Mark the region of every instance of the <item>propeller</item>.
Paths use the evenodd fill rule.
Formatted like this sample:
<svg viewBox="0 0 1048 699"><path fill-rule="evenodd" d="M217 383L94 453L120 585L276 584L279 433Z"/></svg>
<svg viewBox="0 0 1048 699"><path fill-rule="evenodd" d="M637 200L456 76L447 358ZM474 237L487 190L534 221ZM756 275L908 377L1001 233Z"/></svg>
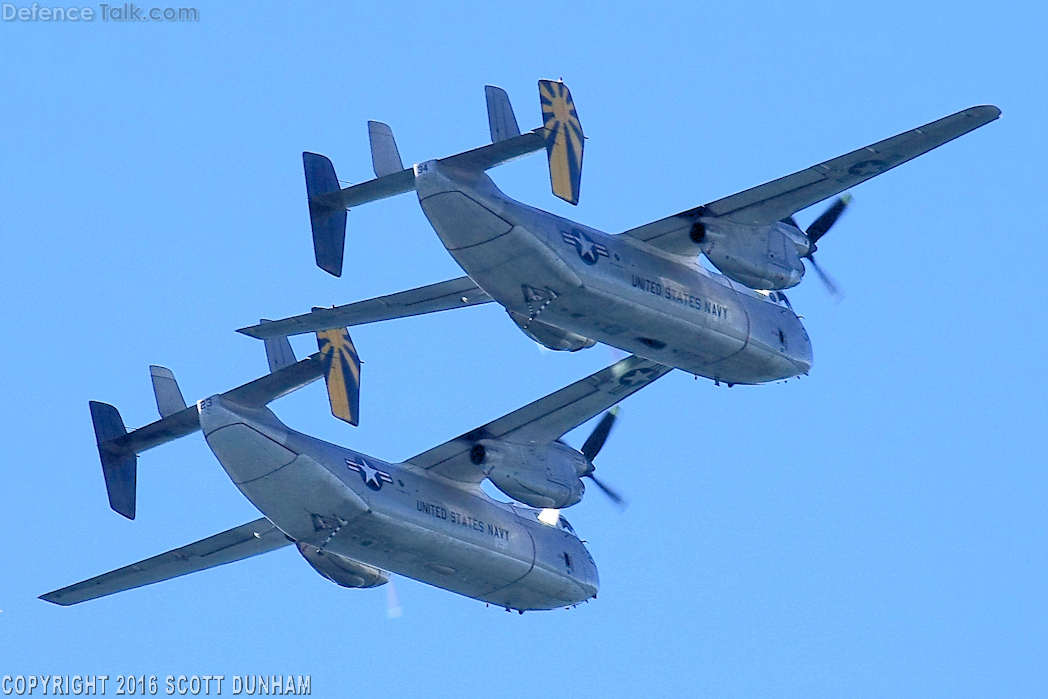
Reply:
<svg viewBox="0 0 1048 699"><path fill-rule="evenodd" d="M581 451L589 463L587 472L582 475L589 478L617 505L621 508L625 507L625 500L620 494L597 478L594 474L595 467L593 461L603 446L617 418L620 409L616 406L607 412L583 445Z"/></svg>
<svg viewBox="0 0 1048 699"><path fill-rule="evenodd" d="M844 296L839 287L833 280L818 264L813 256L817 249L817 242L829 231L852 200L850 195L846 194L840 197L826 210L804 231L810 246L808 252L801 257L810 260L812 267L832 297L838 301ZM795 227L800 228L791 216L784 220Z"/></svg>

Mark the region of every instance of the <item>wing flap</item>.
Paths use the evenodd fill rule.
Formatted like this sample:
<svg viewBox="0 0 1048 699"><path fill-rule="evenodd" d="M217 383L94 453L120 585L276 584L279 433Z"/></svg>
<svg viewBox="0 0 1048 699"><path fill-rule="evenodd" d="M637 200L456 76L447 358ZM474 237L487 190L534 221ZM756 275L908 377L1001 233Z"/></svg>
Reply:
<svg viewBox="0 0 1048 699"><path fill-rule="evenodd" d="M261 339L320 331L436 312L492 302L491 297L477 286L468 276L450 280L406 291L332 308L315 309L310 313L240 329L238 332Z"/></svg>
<svg viewBox="0 0 1048 699"><path fill-rule="evenodd" d="M40 596L44 600L63 606L67 606L166 580L262 554L291 544L290 540L265 517L196 542Z"/></svg>
<svg viewBox="0 0 1048 699"><path fill-rule="evenodd" d="M539 444L552 442L669 372L672 368L634 356L630 356L604 369L487 424L407 460L411 464L417 467L432 470L451 479L468 482L479 482L485 477L480 469L469 460L469 451L478 440L498 438L521 444Z"/></svg>

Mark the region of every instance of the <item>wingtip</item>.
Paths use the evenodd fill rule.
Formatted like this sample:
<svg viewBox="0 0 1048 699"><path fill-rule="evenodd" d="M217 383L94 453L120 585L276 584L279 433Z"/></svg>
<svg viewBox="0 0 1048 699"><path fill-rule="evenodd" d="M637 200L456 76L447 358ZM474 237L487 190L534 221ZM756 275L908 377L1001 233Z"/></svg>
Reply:
<svg viewBox="0 0 1048 699"><path fill-rule="evenodd" d="M990 121L999 118L1002 114L1001 110L996 105L988 104L983 105L978 105L969 109L968 112L981 116L988 117Z"/></svg>

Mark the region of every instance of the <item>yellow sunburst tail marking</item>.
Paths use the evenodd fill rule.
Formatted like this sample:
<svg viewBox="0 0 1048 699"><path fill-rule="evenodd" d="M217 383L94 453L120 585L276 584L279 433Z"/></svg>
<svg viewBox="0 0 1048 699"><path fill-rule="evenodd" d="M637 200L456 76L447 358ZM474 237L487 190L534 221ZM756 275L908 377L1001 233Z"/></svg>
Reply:
<svg viewBox="0 0 1048 699"><path fill-rule="evenodd" d="M359 398L361 362L347 329L339 328L317 333L318 346L323 364L331 411L334 416L356 426L359 422Z"/></svg>
<svg viewBox="0 0 1048 699"><path fill-rule="evenodd" d="M553 194L574 205L578 203L580 189L584 142L584 134L569 90L562 82L542 80L538 82L544 127L546 131L546 144Z"/></svg>

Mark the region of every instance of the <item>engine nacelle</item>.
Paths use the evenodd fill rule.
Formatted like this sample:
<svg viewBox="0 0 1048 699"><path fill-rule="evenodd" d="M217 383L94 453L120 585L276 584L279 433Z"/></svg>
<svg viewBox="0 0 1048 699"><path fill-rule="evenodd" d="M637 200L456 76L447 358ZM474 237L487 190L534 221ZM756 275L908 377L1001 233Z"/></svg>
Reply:
<svg viewBox="0 0 1048 699"><path fill-rule="evenodd" d="M551 350L566 351L572 352L591 347L595 344L594 340L558 328L534 319L529 321L527 317L511 311L509 315L528 337Z"/></svg>
<svg viewBox="0 0 1048 699"><path fill-rule="evenodd" d="M539 508L564 508L579 502L584 494L585 487L580 477L589 467L587 460L581 453L561 443L555 443L534 447L509 443L497 440L481 440L471 449L470 459L480 467L495 486L508 496L522 503Z"/></svg>
<svg viewBox="0 0 1048 699"><path fill-rule="evenodd" d="M696 224L692 232L692 239L698 243L702 252L716 268L726 276L752 289L769 290L787 289L797 285L803 277L805 268L799 256L808 253L809 244L806 237L797 229L785 223L757 227L734 224L724 221L708 219Z"/></svg>
<svg viewBox="0 0 1048 699"><path fill-rule="evenodd" d="M297 543L296 547L309 564L321 575L327 579L343 587L350 588L368 588L380 586L388 582L389 576L387 572L376 568L328 551L321 551L316 547L302 543Z"/></svg>

